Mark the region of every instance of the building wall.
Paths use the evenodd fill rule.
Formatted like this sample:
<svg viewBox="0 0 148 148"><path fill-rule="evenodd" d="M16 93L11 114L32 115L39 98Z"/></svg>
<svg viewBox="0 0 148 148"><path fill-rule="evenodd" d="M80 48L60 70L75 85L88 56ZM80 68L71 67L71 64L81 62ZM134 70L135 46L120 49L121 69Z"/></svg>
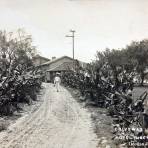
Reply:
<svg viewBox="0 0 148 148"><path fill-rule="evenodd" d="M49 71L47 70L51 70L57 67L66 62L67 64L68 62L71 69L72 64L70 64L74 61L72 59L65 57L63 58L62 58L54 62L49 64L50 65L43 65L41 68L43 72L44 70L45 74L45 81L48 82L53 82L53 78L54 78L56 72L62 72L60 70L58 71Z"/></svg>
<svg viewBox="0 0 148 148"><path fill-rule="evenodd" d="M49 61L50 60L47 60L43 58L37 57L39 58L34 58L33 61L34 65L36 66L40 65Z"/></svg>
<svg viewBox="0 0 148 148"><path fill-rule="evenodd" d="M41 67L40 65L40 70L44 72L45 72L49 69L49 65L42 65Z"/></svg>
<svg viewBox="0 0 148 148"><path fill-rule="evenodd" d="M62 57L64 58L61 58L57 60L53 60L53 63L52 61L48 63L50 64L43 65L45 64L39 66L38 68L40 69L45 76L45 82L53 82L53 78L56 72L56 71L54 71L52 70L64 63L70 63L68 64L70 69L72 69L73 64L71 63L73 63L73 59L66 57ZM59 69L59 71L57 70L57 72L61 72Z"/></svg>

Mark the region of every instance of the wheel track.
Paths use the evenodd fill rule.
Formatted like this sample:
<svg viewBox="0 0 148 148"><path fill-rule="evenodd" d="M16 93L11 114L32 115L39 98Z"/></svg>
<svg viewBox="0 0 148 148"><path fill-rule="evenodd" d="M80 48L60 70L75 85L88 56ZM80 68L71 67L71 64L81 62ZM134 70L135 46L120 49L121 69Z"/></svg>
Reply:
<svg viewBox="0 0 148 148"><path fill-rule="evenodd" d="M43 119L38 117L40 115L41 117L43 113L44 115L44 109L43 111L45 104L46 106L46 100L44 99L43 102L43 103L38 110L37 110L32 114L31 119L29 115L28 118L30 118L26 120L28 121L25 121L18 131L15 132L14 130L14 132L11 136L11 133L10 136L3 137L5 138L1 140L3 141L0 141L1 148L2 147L6 147L4 148L12 147L11 143L12 144L15 145L16 141L17 143L19 138L20 139L24 136L28 136L31 132L37 128L37 126L38 126L44 121L40 120ZM47 98L46 97L46 95L49 93L47 93L43 95L43 98ZM19 136L15 136L15 137L12 135L17 135ZM9 137L14 137L12 139ZM6 140L6 144L4 143ZM36 124L37 123L39 124ZM30 126L31 125L33 126ZM8 139L9 138L11 139Z"/></svg>
<svg viewBox="0 0 148 148"><path fill-rule="evenodd" d="M73 123L71 129L70 133L69 130L66 135L64 137L65 140L62 139L64 138L59 139L60 136L58 135L62 135L60 134L64 132L61 130L61 132L58 132L56 135L57 138L54 138L56 139L52 141L52 144L50 146L53 148L60 148L55 146L59 146L55 144L57 143L55 142L57 142L56 140L57 139L58 139L60 144L61 144L60 147L61 148L70 147L72 139L73 137L71 136L75 134L74 133L78 131L76 131L78 126L78 125L80 121L79 110L81 109L77 107L79 106L75 106L71 104L71 102L75 104L77 103L75 100L71 99L70 102L66 102L69 104L68 107L72 112L75 117L76 120L74 124ZM72 98L72 97L70 94L66 99ZM66 129L66 125L67 127L66 123L63 129ZM66 90L63 88L61 89L65 92ZM63 99L64 102L65 98L64 98L60 98ZM63 96L65 96L64 94ZM66 131L65 132L66 134Z"/></svg>
<svg viewBox="0 0 148 148"><path fill-rule="evenodd" d="M82 128L83 130L83 122L85 125L85 119L81 118L81 116L83 116L81 107L78 104L67 91L65 88L61 88L61 92L58 93L53 90L55 90L51 84L47 84L46 87L46 92L43 96L44 100L41 106L31 115L25 118L19 123L18 124L21 127L17 128L17 123L14 127L16 126L16 131L13 131L0 140L0 147L5 148L60 148L80 148L84 145L79 146L82 142L78 143L77 139L79 139L80 133L78 128ZM87 133L80 129L83 132L87 134ZM73 143L74 147L70 144ZM91 148L96 148L92 146ZM85 143L86 143L88 139L87 139ZM85 148L89 148L91 147L87 147ZM24 120L26 119L27 121Z"/></svg>

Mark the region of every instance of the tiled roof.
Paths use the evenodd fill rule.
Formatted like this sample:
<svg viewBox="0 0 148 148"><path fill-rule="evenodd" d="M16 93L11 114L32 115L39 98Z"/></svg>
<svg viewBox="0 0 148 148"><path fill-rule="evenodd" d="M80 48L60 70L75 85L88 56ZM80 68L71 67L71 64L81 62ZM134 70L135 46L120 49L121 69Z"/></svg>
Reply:
<svg viewBox="0 0 148 148"><path fill-rule="evenodd" d="M71 69L73 62L69 63L71 62L65 62L53 68L48 70L49 71L64 71L71 70Z"/></svg>
<svg viewBox="0 0 148 148"><path fill-rule="evenodd" d="M55 62L64 58L68 58L72 60L74 60L70 57L66 56L61 56L63 57L57 58L55 59L42 64L39 66L48 65Z"/></svg>

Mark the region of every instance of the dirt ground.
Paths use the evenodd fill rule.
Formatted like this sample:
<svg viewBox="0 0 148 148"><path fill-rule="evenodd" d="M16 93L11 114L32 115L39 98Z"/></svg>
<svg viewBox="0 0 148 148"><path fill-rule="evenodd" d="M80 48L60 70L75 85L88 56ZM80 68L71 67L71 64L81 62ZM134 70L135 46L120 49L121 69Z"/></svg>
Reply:
<svg viewBox="0 0 148 148"><path fill-rule="evenodd" d="M98 147L101 148L123 148L127 147L123 145L118 143L117 141L113 140L113 138L115 135L113 133L114 129L113 128L113 121L111 117L106 115L108 114L106 109L100 108L90 105L86 105L86 103L79 100L84 100L82 99L80 94L79 91L68 88L68 89L71 93L74 98L83 106L84 106L88 109L91 114L92 119L94 126L94 130L97 135L98 139ZM140 97L141 94L145 91L147 91L148 93L148 87L135 87L133 91L133 99L135 100Z"/></svg>
<svg viewBox="0 0 148 148"><path fill-rule="evenodd" d="M85 107L91 114L91 118L93 123L94 132L96 133L98 141L98 147L96 148L118 148L118 147L115 143L112 138L114 137L113 132L114 131L113 128L112 124L113 122L111 117L106 115L108 114L106 109L93 106L94 105L90 105L91 103L90 101L90 103L86 101L86 102L81 101L84 99L81 96L79 91L69 88L68 89L71 93L74 98L81 104L81 106Z"/></svg>
<svg viewBox="0 0 148 148"><path fill-rule="evenodd" d="M0 133L0 148L96 148L98 143L96 135L93 130L93 125L91 119L91 114L78 103L65 88L61 87L60 92L56 92L55 86L54 88L52 84L44 84L44 92L42 98L43 98L42 103L35 107L29 111L24 113L22 117L18 119L12 124L8 128L8 129Z"/></svg>
<svg viewBox="0 0 148 148"><path fill-rule="evenodd" d="M61 89L58 94L52 84L44 84L43 88L40 95L38 97L38 101L33 103L31 106L24 105L23 109L20 113L16 113L11 117L0 118L0 123L2 123L4 130L0 134L0 148L83 148L119 148L115 144L113 138L112 120L111 117L107 116L107 112L106 109L100 108L93 106L88 105L84 102L79 100L83 99L80 95L78 91L72 89L68 89L68 90L63 87L59 88ZM148 88L140 87L135 87L133 95L134 99L138 97L146 90L148 90Z"/></svg>

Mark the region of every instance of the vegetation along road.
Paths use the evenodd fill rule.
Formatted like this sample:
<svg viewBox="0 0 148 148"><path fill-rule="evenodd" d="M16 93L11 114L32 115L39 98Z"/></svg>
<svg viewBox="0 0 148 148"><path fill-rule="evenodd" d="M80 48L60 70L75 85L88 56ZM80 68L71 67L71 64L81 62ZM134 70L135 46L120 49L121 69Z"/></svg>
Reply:
<svg viewBox="0 0 148 148"><path fill-rule="evenodd" d="M51 84L44 84L45 89L45 93L43 95L44 100L40 107L31 114L26 115L19 119L14 124L10 126L8 130L0 133L0 147L3 148L83 148L93 148L97 147L97 143L96 136L93 131L91 119L89 112L83 108L76 102L68 91L64 88L60 86L60 92L56 92L55 87Z"/></svg>

